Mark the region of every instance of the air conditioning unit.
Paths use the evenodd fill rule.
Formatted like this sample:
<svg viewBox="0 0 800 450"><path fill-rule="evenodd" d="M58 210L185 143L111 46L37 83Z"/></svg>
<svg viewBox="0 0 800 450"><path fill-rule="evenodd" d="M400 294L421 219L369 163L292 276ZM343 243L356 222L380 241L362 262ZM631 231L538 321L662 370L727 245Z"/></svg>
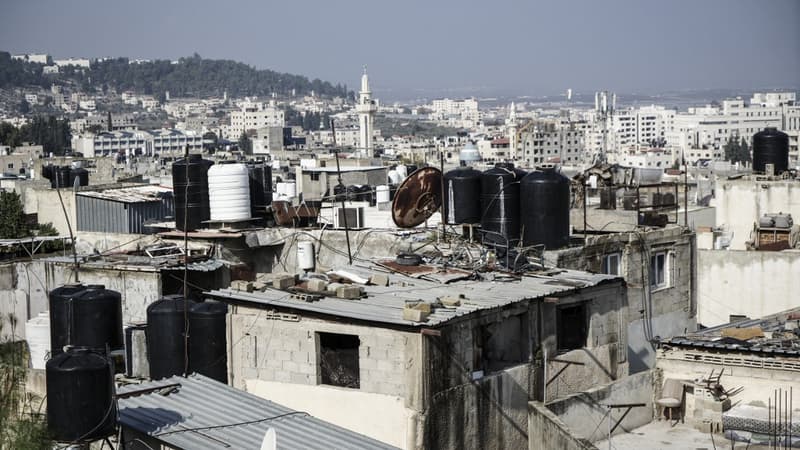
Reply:
<svg viewBox="0 0 800 450"><path fill-rule="evenodd" d="M364 207L336 207L334 215L334 228L339 229L345 229L345 216L348 229L357 229L364 228Z"/></svg>

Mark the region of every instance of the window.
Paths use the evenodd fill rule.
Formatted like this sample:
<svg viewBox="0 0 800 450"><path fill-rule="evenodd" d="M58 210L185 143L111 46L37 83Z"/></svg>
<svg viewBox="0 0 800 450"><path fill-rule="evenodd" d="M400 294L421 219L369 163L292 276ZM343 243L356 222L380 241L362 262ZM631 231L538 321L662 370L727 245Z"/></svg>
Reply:
<svg viewBox="0 0 800 450"><path fill-rule="evenodd" d="M612 253L612 254L603 255L602 266L601 270L603 274L614 275L620 275L621 269L620 271L621 253Z"/></svg>
<svg viewBox="0 0 800 450"><path fill-rule="evenodd" d="M320 177L320 174L315 172L314 172L310 174L310 177L311 181L319 181Z"/></svg>
<svg viewBox="0 0 800 450"><path fill-rule="evenodd" d="M360 385L359 360L359 351L360 341L358 336L341 334L318 332L317 336L319 345L318 360L321 384L358 389Z"/></svg>
<svg viewBox="0 0 800 450"><path fill-rule="evenodd" d="M580 303L582 304L560 307L557 312L557 321L556 325L557 329L557 348L559 352L578 349L586 346L588 331L588 327L586 309L586 303Z"/></svg>
<svg viewBox="0 0 800 450"><path fill-rule="evenodd" d="M670 283L669 276L669 269L668 252L659 252L650 257L650 285L652 289L658 289L668 287Z"/></svg>

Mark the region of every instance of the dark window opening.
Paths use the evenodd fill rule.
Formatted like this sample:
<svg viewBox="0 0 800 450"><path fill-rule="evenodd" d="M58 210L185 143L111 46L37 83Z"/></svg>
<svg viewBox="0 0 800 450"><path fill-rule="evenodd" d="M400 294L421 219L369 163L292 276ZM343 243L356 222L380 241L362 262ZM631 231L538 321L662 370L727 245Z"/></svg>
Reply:
<svg viewBox="0 0 800 450"><path fill-rule="evenodd" d="M313 181L319 181L320 179L320 174L318 173L311 173L310 175L310 179Z"/></svg>
<svg viewBox="0 0 800 450"><path fill-rule="evenodd" d="M360 385L359 364L359 351L360 341L359 336L319 332L318 336L319 342L319 364L322 384L358 389Z"/></svg>
<svg viewBox="0 0 800 450"><path fill-rule="evenodd" d="M583 348L586 344L588 333L588 323L586 311L586 303L577 305L559 308L557 314L557 345L559 351L567 351Z"/></svg>
<svg viewBox="0 0 800 450"><path fill-rule="evenodd" d="M498 371L527 362L530 348L528 328L528 314L519 314L505 319L501 322L490 323L474 329L473 367L475 371L480 370L489 373Z"/></svg>

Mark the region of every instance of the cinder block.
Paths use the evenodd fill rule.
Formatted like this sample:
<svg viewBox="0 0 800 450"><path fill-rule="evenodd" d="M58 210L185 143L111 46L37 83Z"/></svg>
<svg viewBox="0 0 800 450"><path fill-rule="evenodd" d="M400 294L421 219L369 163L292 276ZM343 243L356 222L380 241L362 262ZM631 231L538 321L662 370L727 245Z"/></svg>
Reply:
<svg viewBox="0 0 800 450"><path fill-rule="evenodd" d="M432 305L429 303L419 300L421 301L410 301L406 302L404 308L409 309L413 309L422 311L428 314L430 314L432 310Z"/></svg>
<svg viewBox="0 0 800 450"><path fill-rule="evenodd" d="M326 281L319 279L311 279L307 282L307 286L310 291L317 292L325 292L328 285Z"/></svg>
<svg viewBox="0 0 800 450"><path fill-rule="evenodd" d="M253 292L253 283L243 280L235 280L231 282L230 287L231 289L240 291Z"/></svg>
<svg viewBox="0 0 800 450"><path fill-rule="evenodd" d="M335 294L338 288L345 286L347 286L346 284L333 282L334 283L329 283L326 288L327 292L329 292L333 294Z"/></svg>
<svg viewBox="0 0 800 450"><path fill-rule="evenodd" d="M290 374L290 381L291 383L300 384L311 384L311 381L309 375L295 372Z"/></svg>
<svg viewBox="0 0 800 450"><path fill-rule="evenodd" d="M299 370L299 365L296 363L292 361L284 361L282 366L284 371L291 372L298 372Z"/></svg>
<svg viewBox="0 0 800 450"><path fill-rule="evenodd" d="M388 286L389 284L389 279L388 275L382 274L373 274L369 279L369 284L375 285L378 286Z"/></svg>
<svg viewBox="0 0 800 450"><path fill-rule="evenodd" d="M417 322L426 322L430 313L418 309L404 308L402 315L403 320L407 320Z"/></svg>
<svg viewBox="0 0 800 450"><path fill-rule="evenodd" d="M440 297L440 301L444 307L449 308L455 308L461 305L461 298L452 296L445 296L441 298Z"/></svg>
<svg viewBox="0 0 800 450"><path fill-rule="evenodd" d="M357 299L361 297L362 293L362 288L359 286L349 285L344 286L340 287L336 290L336 297L344 299Z"/></svg>
<svg viewBox="0 0 800 450"><path fill-rule="evenodd" d="M277 276L273 279L273 287L277 289L282 289L280 290L286 289L297 284L298 277L295 275L286 274Z"/></svg>
<svg viewBox="0 0 800 450"><path fill-rule="evenodd" d="M266 283L259 281L254 281L256 282L252 282L252 287L254 291L262 292L266 289L267 285Z"/></svg>
<svg viewBox="0 0 800 450"><path fill-rule="evenodd" d="M291 382L291 379L290 374L291 373L280 370L275 372L275 376L274 380L278 382L287 382L285 383Z"/></svg>
<svg viewBox="0 0 800 450"><path fill-rule="evenodd" d="M276 350L275 353L275 359L278 360L283 361L287 361L291 360L291 353L290 351L282 350Z"/></svg>

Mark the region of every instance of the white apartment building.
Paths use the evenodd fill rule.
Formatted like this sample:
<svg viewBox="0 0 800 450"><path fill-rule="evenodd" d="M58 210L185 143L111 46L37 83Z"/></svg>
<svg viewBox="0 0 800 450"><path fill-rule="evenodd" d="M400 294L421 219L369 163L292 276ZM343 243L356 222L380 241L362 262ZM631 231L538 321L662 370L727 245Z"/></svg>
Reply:
<svg viewBox="0 0 800 450"><path fill-rule="evenodd" d="M623 166L630 167L665 169L669 168L675 163L675 157L671 151L663 148L651 148L649 149L623 151L609 154L609 162L619 164Z"/></svg>
<svg viewBox="0 0 800 450"><path fill-rule="evenodd" d="M194 132L183 132L172 129L159 129L161 130L132 131L124 130L94 134L78 135L72 138L72 148L87 157L111 156L121 154L127 155L182 154L188 144L190 150L202 150L202 136Z"/></svg>
<svg viewBox="0 0 800 450"><path fill-rule="evenodd" d="M51 61L51 57L47 54L20 54L16 55L12 55L12 60L20 60L33 63L43 64L48 65Z"/></svg>
<svg viewBox="0 0 800 450"><path fill-rule="evenodd" d="M235 111L231 113L231 123L226 138L233 140L237 139L248 130L255 130L266 127L275 126L283 127L285 122L284 115L284 111L280 109L266 106L262 103L256 104L244 104L239 111Z"/></svg>
<svg viewBox="0 0 800 450"><path fill-rule="evenodd" d="M430 108L432 111L429 117L432 120L446 122L450 125L464 127L474 127L479 122L480 118L477 100L473 99L454 100L446 98L442 99L433 100Z"/></svg>
<svg viewBox="0 0 800 450"><path fill-rule="evenodd" d="M566 165L577 165L583 160L587 147L586 142L588 131L592 128L592 124L586 121L571 121L567 119L555 121L545 121L536 124L531 131L521 132L519 157L527 166L534 167L541 164L550 163L556 163Z"/></svg>

